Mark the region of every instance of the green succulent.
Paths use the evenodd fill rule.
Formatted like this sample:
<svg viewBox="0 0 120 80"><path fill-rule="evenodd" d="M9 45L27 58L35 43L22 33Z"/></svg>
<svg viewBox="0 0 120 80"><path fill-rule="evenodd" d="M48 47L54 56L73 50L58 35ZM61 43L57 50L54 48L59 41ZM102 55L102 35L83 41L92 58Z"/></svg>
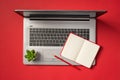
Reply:
<svg viewBox="0 0 120 80"><path fill-rule="evenodd" d="M36 54L35 50L26 50L27 55L26 53L25 58L29 61L27 62L34 61L35 60L37 55Z"/></svg>

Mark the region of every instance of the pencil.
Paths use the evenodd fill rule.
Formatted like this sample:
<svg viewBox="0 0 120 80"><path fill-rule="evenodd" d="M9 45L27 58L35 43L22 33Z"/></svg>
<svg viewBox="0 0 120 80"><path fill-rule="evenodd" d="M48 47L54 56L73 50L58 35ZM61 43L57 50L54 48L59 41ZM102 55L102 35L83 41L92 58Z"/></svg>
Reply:
<svg viewBox="0 0 120 80"><path fill-rule="evenodd" d="M76 69L80 70L80 68L79 68L76 66L75 66L68 62L59 57L55 55L54 56L54 57L62 61L63 62L64 62Z"/></svg>

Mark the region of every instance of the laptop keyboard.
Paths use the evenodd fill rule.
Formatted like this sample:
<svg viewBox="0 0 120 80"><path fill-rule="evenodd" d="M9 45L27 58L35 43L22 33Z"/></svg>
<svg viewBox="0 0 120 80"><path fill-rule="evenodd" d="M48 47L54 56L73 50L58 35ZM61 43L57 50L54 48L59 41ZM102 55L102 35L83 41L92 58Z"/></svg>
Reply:
<svg viewBox="0 0 120 80"><path fill-rule="evenodd" d="M65 29L61 28L63 29L49 28L30 28L30 41L29 45L32 46L63 46L69 34L70 32L71 34L71 32L76 34L84 38L89 40L89 29L66 29L68 28Z"/></svg>

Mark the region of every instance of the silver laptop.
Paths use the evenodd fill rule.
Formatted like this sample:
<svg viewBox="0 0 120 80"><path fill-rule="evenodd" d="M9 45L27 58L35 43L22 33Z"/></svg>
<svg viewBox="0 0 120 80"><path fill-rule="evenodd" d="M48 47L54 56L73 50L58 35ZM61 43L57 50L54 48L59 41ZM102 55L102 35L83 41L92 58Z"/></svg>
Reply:
<svg viewBox="0 0 120 80"><path fill-rule="evenodd" d="M107 11L101 10L103 11L87 11L89 10L83 11L50 11L32 10L14 10L18 13L23 16L23 53L23 63L27 65L68 65L55 58L54 59L54 55L60 56L61 58L60 53L69 34L71 32L76 34L82 37L91 41L96 42L96 17L97 17L105 13ZM36 60L34 61L28 62L25 58L26 50L31 50L33 49L39 54ZM80 65L70 60L66 59L62 57L64 59L75 65ZM93 66L95 63L94 61Z"/></svg>

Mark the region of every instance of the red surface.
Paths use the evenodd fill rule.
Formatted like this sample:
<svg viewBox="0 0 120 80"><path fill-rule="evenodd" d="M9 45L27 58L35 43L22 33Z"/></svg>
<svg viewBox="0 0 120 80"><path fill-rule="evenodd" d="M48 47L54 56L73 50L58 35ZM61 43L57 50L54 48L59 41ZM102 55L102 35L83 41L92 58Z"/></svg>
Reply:
<svg viewBox="0 0 120 80"><path fill-rule="evenodd" d="M119 8L120 2L119 0L58 0L60 1L54 0L0 0L0 80L120 80L120 41L120 12ZM80 66L81 70L76 70L72 68L69 66L27 66L23 65L22 60L22 53L23 47L22 43L23 43L22 33L23 26L22 19L19 15L14 12L15 9L32 9L53 10L99 10L103 9L108 11L108 13L100 17L97 21L97 43L101 45L102 47L97 58L97 65L91 69L88 69L84 67Z"/></svg>

